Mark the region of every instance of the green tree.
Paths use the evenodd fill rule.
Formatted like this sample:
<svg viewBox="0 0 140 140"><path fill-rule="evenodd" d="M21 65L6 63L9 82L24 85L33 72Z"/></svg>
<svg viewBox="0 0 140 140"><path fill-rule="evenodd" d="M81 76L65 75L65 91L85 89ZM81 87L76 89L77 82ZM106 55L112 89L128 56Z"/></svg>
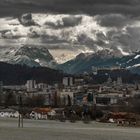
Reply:
<svg viewBox="0 0 140 140"><path fill-rule="evenodd" d="M16 105L17 104L16 99L16 95L14 93L10 92L8 92L5 96L5 100L4 103L5 101L5 106L8 107L9 106Z"/></svg>

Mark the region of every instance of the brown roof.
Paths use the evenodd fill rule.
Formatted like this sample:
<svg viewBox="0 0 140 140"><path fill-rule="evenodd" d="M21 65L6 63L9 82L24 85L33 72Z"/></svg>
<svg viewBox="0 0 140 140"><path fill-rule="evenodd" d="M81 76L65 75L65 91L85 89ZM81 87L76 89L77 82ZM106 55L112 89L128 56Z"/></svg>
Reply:
<svg viewBox="0 0 140 140"><path fill-rule="evenodd" d="M41 113L42 115L42 113L45 114L46 114L52 110L51 108L36 108L32 110L38 113Z"/></svg>

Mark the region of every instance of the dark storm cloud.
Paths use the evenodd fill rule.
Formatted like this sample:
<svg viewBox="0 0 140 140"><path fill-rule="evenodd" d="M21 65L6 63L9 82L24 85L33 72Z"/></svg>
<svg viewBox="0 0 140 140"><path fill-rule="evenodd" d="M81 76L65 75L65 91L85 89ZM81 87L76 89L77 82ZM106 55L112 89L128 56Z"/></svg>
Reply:
<svg viewBox="0 0 140 140"><path fill-rule="evenodd" d="M97 33L96 35L98 39L96 40L94 40L86 35L87 34L82 33L84 34L80 34L77 38L78 44L84 45L89 47L87 48L94 49L92 50L97 51L98 50L97 46L105 46L106 45L104 41L105 40L106 40L105 36L101 33Z"/></svg>
<svg viewBox="0 0 140 140"><path fill-rule="evenodd" d="M100 26L111 27L123 27L125 25L130 23L131 22L130 18L120 14L110 14L102 16L97 16L96 19L98 24L102 25Z"/></svg>
<svg viewBox="0 0 140 140"><path fill-rule="evenodd" d="M37 38L41 36L35 31L31 28L29 33L26 35L30 38Z"/></svg>
<svg viewBox="0 0 140 140"><path fill-rule="evenodd" d="M70 43L66 40L58 38L58 36L56 35L52 35L44 34L46 35L41 35L40 38L42 43L56 44L60 44L59 43L61 44L62 43Z"/></svg>
<svg viewBox="0 0 140 140"><path fill-rule="evenodd" d="M67 17L62 18L62 20L65 28L66 27L70 27L78 25L81 21L82 19L82 17L78 17L71 16Z"/></svg>
<svg viewBox="0 0 140 140"><path fill-rule="evenodd" d="M2 30L4 31L0 31L1 37L1 38L6 39L21 39L19 38L23 37L25 36L14 34L13 34L11 30Z"/></svg>
<svg viewBox="0 0 140 140"><path fill-rule="evenodd" d="M29 13L22 15L19 19L20 23L25 26L31 26L36 25L32 18L32 17L31 13Z"/></svg>
<svg viewBox="0 0 140 140"><path fill-rule="evenodd" d="M57 29L68 27L73 27L81 23L82 19L82 17L68 16L67 17L63 17L61 21L60 19L55 22L52 22L48 21L44 24L52 28Z"/></svg>
<svg viewBox="0 0 140 140"><path fill-rule="evenodd" d="M12 15L16 15L16 16L23 13L32 12L45 12L50 11L50 12L69 13L78 13L97 14L119 13L126 14L130 14L135 16L139 15L140 9L140 0L0 0L0 15L3 16Z"/></svg>

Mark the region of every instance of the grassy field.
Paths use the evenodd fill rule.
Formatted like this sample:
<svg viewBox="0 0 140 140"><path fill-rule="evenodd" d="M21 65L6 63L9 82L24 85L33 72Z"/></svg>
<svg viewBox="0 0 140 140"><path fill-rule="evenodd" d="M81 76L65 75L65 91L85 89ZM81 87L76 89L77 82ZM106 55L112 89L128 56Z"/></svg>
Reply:
<svg viewBox="0 0 140 140"><path fill-rule="evenodd" d="M114 125L110 124L105 124L101 123L93 122L89 124L85 124L82 122L71 123L69 122L49 121L28 120L24 120L24 128L18 128L17 125L17 119L4 119L0 118L0 140L140 140L140 128L136 128L118 127Z"/></svg>

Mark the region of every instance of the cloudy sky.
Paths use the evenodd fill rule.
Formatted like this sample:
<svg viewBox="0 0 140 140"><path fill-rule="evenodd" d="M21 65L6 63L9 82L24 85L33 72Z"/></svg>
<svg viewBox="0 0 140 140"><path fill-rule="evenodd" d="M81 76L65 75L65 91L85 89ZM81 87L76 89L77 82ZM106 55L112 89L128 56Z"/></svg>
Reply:
<svg viewBox="0 0 140 140"><path fill-rule="evenodd" d="M0 0L0 40L1 48L6 47L18 47L24 44L35 45L39 47L46 46L57 59L61 59L65 58L67 60L72 58L79 53L84 52L92 52L107 47L115 49L116 48L122 48L124 52L129 52L134 51L140 49L140 0Z"/></svg>
<svg viewBox="0 0 140 140"><path fill-rule="evenodd" d="M138 14L140 11L140 1L138 0L1 0L0 3L0 9L1 16L10 15L17 15L26 12L45 12L52 11L50 12L72 13L76 13L78 12L85 13L93 15L98 14L119 13L124 14L130 14L134 16L138 16Z"/></svg>

